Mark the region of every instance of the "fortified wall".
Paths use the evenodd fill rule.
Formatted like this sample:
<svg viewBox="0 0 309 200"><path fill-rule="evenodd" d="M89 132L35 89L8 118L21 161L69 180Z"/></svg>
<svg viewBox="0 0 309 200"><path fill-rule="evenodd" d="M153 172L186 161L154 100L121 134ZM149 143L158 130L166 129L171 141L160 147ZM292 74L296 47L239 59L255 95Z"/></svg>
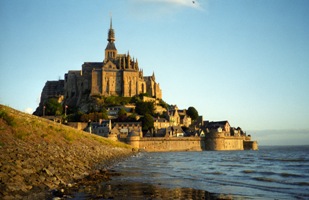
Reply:
<svg viewBox="0 0 309 200"><path fill-rule="evenodd" d="M224 133L220 133L216 132L218 133L214 133L208 137L141 137L138 135L132 135L127 138L127 143L131 145L135 148L150 152L178 151L193 151L216 150L258 150L258 146L256 141L251 141L251 138L246 136L241 136L237 137L233 136L225 136Z"/></svg>
<svg viewBox="0 0 309 200"><path fill-rule="evenodd" d="M201 151L205 150L205 143L203 138L199 137L170 137L172 138L166 137L167 138L161 137L147 137L141 138L138 136L128 137L127 143L131 145L135 148L143 150L149 152L156 152L177 151Z"/></svg>

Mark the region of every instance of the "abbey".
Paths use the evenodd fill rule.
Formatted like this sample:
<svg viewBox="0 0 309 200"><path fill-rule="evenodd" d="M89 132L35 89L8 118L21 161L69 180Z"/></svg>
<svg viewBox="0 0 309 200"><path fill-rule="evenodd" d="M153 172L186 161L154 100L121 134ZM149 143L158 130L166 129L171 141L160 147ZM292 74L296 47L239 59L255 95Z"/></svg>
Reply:
<svg viewBox="0 0 309 200"><path fill-rule="evenodd" d="M149 95L158 99L162 99L162 92L158 83L156 82L154 73L150 76L143 76L143 70L140 69L137 59L131 58L130 54L118 54L115 44L115 32L112 26L112 19L110 22L110 27L108 32L107 45L105 49L105 57L103 62L85 62L82 66L82 70L70 71L65 75L64 86L64 96L66 104L71 105L75 105L79 104L85 94L92 96L96 95L105 96L116 96L131 97L143 93L148 93Z"/></svg>
<svg viewBox="0 0 309 200"><path fill-rule="evenodd" d="M107 37L108 42L105 51L105 55L102 62L85 62L82 66L82 70L71 70L66 73L63 80L53 81L47 81L42 91L40 103L34 114L40 116L56 121L63 122L70 126L109 138L113 140L118 140L130 144L135 148L147 151L188 151L217 150L243 150L248 149L257 150L258 146L256 141L251 141L251 136L242 131L240 127L236 128L230 127L229 121L222 121L214 122L204 121L202 115L193 121L185 109L179 110L176 105L168 105L162 99L162 92L159 85L156 81L154 73L150 76L144 76L143 71L139 67L137 59L131 58L130 54L119 54L115 45L115 35L111 19ZM153 105L155 115L151 116L149 121L146 117L149 113L137 111L142 110L140 105ZM112 99L139 100L138 104L133 101L124 105L107 104L108 100ZM138 98L114 98L110 96L131 97L146 93L149 95L142 95ZM121 110L125 110L126 114L122 119L118 116ZM153 125L145 128L144 125L153 120ZM106 109L107 116L103 117L103 110ZM154 104L146 104L152 102Z"/></svg>

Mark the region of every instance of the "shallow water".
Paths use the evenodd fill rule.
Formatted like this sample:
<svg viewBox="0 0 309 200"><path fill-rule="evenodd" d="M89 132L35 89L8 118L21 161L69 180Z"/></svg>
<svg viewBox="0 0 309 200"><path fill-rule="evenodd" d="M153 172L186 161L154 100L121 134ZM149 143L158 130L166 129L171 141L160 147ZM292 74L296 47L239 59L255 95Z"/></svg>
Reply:
<svg viewBox="0 0 309 200"><path fill-rule="evenodd" d="M102 184L96 187L102 189L98 192L105 195L107 190L113 198L122 196L131 197L146 197L154 199L164 199L168 198L173 199L185 199L189 197L192 199L213 199L211 194L223 195L223 199L309 199L309 146L299 146L287 147L260 147L260 151L219 151L185 152L147 153L141 153L134 157L127 159L111 168L122 175L113 177L111 181ZM87 192L83 191L75 194L76 199L80 199L87 198ZM97 194L98 189L94 190Z"/></svg>

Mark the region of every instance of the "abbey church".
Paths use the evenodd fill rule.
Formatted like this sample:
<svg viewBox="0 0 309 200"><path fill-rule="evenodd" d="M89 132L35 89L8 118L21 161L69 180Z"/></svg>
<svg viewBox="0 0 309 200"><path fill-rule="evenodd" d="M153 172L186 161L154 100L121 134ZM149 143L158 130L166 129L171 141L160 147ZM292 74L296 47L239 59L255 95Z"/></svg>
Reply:
<svg viewBox="0 0 309 200"><path fill-rule="evenodd" d="M110 23L110 28L108 32L108 43L105 50L105 58L103 63L85 63L83 66L83 71L87 70L87 71L91 70L91 95L99 95L108 96L112 95L117 96L131 97L141 93L147 93L152 96L156 98L162 98L162 94L160 89L159 84L156 83L154 74L151 76L143 76L143 71L139 69L138 61L131 58L129 54L118 54L115 44L115 33L112 27L112 20Z"/></svg>
<svg viewBox="0 0 309 200"><path fill-rule="evenodd" d="M65 76L65 98L69 99L80 93L89 91L90 95L115 96L131 97L143 93L147 93L151 96L161 99L162 97L162 93L158 83L156 83L154 72L151 76L143 76L143 71L139 69L138 61L131 58L129 54L118 54L115 44L115 33L112 27L112 20L111 20L107 39L108 43L105 50L105 57L103 62L87 62L83 64L82 71L69 71Z"/></svg>
<svg viewBox="0 0 309 200"><path fill-rule="evenodd" d="M42 114L40 110L42 110L44 102L49 98L54 97L62 98L63 102L67 105L73 107L78 106L92 96L116 96L131 97L143 93L147 93L151 96L158 99L162 99L162 92L158 83L156 82L154 73L150 76L144 76L143 71L139 66L137 59L132 59L129 53L125 54L118 54L115 44L115 32L112 26L112 18L111 20L107 39L108 43L105 49L105 59L101 62L85 62L82 66L82 70L70 70L65 75L64 80L54 81L47 81L43 89L41 97L40 105L36 112L39 112L36 114Z"/></svg>

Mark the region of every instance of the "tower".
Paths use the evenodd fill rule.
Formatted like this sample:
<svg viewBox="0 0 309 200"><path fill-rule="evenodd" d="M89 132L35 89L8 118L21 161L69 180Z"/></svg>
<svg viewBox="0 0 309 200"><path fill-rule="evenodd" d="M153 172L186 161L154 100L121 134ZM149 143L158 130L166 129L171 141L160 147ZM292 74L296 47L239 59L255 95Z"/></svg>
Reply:
<svg viewBox="0 0 309 200"><path fill-rule="evenodd" d="M104 62L105 62L111 59L115 59L115 58L117 54L117 50L114 43L115 39L115 33L113 28L112 27L112 17L110 20L110 28L108 32L108 37L107 39L108 43L105 50L105 57Z"/></svg>

